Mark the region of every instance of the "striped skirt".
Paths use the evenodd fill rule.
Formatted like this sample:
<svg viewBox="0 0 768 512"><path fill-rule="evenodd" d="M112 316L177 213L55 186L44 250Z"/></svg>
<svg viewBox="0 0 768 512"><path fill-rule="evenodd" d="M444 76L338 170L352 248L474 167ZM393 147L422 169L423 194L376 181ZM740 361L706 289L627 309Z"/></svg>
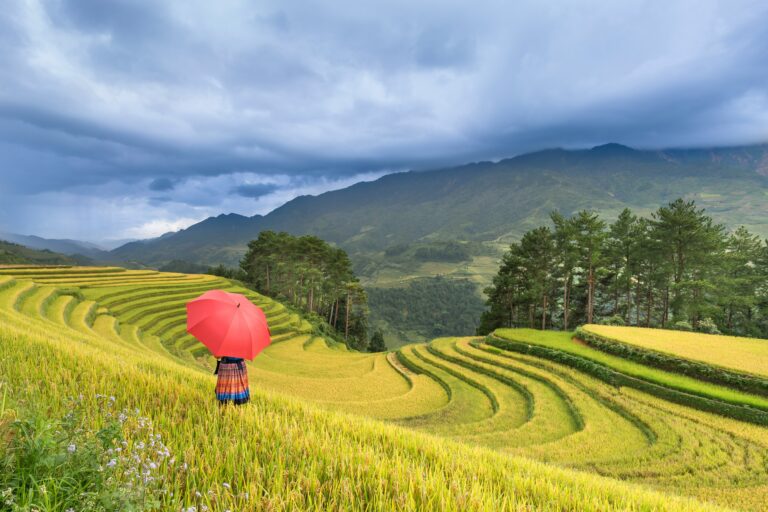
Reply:
<svg viewBox="0 0 768 512"><path fill-rule="evenodd" d="M215 391L217 399L223 404L231 402L237 405L248 403L250 396L247 369L244 362L237 362L235 363L221 363L218 372L218 378Z"/></svg>

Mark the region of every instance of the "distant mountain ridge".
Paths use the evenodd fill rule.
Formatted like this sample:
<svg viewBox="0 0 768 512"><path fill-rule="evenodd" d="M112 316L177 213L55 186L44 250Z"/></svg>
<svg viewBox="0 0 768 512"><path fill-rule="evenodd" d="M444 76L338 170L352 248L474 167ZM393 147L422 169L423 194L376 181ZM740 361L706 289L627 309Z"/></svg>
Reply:
<svg viewBox="0 0 768 512"><path fill-rule="evenodd" d="M32 249L42 250L46 250L70 256L75 255L85 256L94 260L106 261L112 258L110 252L95 244L88 242L78 240L64 239L48 239L32 235L22 235L14 233L0 232L0 239L19 244Z"/></svg>
<svg viewBox="0 0 768 512"><path fill-rule="evenodd" d="M45 249L40 250L31 248L12 242L2 239L2 235L0 235L0 265L18 265L22 264L45 265L77 265L90 264L90 260L82 256L71 257Z"/></svg>
<svg viewBox="0 0 768 512"><path fill-rule="evenodd" d="M341 246L353 255L378 252L394 245L427 240L510 241L534 226L544 223L552 209L568 214L583 208L595 209L610 218L625 207L646 213L680 196L694 199L717 219L731 227L742 224L762 236L768 236L768 145L703 149L639 150L612 143L581 150L549 149L495 162L480 162L439 170L395 173L316 196L299 196L264 216L225 214L207 219L184 230L154 240L129 243L111 251L113 259L159 265L178 258L197 263L235 265L245 251L246 244L264 229L284 230L294 234L314 234Z"/></svg>

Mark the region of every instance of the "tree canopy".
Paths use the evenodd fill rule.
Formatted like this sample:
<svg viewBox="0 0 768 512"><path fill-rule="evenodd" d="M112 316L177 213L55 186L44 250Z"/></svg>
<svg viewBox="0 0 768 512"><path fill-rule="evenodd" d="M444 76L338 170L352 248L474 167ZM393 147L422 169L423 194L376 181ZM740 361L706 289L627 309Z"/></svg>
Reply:
<svg viewBox="0 0 768 512"><path fill-rule="evenodd" d="M638 217L626 208L610 226L591 211L581 211L570 217L554 212L551 216L553 227L543 226L529 231L505 253L498 273L486 290L488 310L483 315L478 332L484 334L497 327L510 326L568 329L579 323L620 322L629 325L663 327L688 326L693 329L744 335L768 337L768 240L762 241L743 227L729 233L693 202L679 199L661 207L648 218Z"/></svg>
<svg viewBox="0 0 768 512"><path fill-rule="evenodd" d="M308 235L296 237L284 232L262 231L257 239L249 242L247 252L240 264L247 281L260 293L285 300L308 313L318 315L337 330L352 347L362 349L367 346L367 323L368 314L367 295L354 274L348 255L341 249L333 247L318 237Z"/></svg>

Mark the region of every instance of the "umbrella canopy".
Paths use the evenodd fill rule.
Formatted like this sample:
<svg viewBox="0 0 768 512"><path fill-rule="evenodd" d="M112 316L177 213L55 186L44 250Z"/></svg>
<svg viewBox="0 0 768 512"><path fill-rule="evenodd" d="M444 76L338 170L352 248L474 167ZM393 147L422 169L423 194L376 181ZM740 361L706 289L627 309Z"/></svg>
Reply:
<svg viewBox="0 0 768 512"><path fill-rule="evenodd" d="M271 343L270 334L265 315L262 310L249 301L244 295L219 290L210 290L186 304L187 312L187 331L204 344L216 358L225 356L252 359Z"/></svg>

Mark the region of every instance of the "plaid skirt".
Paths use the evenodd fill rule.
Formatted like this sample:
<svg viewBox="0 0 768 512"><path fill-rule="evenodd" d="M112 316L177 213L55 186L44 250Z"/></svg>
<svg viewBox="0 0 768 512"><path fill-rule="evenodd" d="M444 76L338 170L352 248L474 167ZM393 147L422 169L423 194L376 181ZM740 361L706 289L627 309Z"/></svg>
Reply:
<svg viewBox="0 0 768 512"><path fill-rule="evenodd" d="M222 403L226 403L231 402L237 405L248 403L250 396L247 369L244 362L237 362L235 363L221 363L218 372L218 378L215 391L217 399Z"/></svg>

